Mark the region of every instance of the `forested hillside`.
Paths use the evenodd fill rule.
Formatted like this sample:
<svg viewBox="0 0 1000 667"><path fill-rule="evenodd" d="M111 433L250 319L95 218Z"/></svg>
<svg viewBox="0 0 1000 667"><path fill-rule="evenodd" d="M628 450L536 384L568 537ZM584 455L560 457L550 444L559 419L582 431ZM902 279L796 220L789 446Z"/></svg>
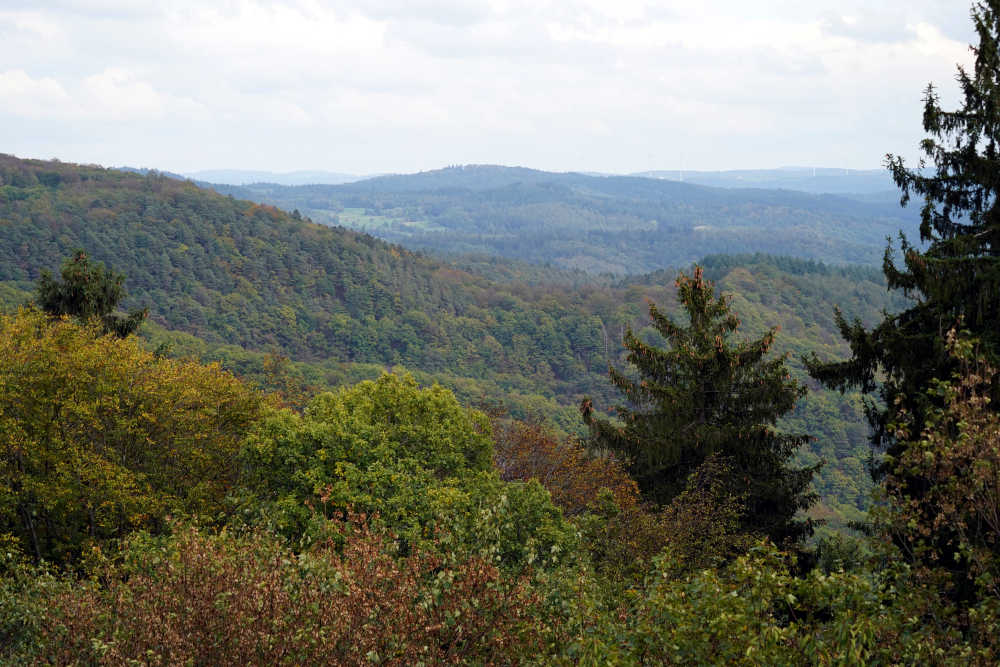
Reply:
<svg viewBox="0 0 1000 667"><path fill-rule="evenodd" d="M516 649L518 655L608 655L624 632L663 650L711 661L722 637L701 631L705 614L760 625L748 600L784 595L811 624L787 626L757 649L779 657L801 644L803 656L830 649L844 623L877 623L887 637L916 635L921 645L947 641L912 626L910 611L938 594L921 589L889 609L866 603L862 621L852 615L875 585L891 587L909 575L891 568L877 582L837 569L863 559L861 546L828 532L803 558L822 567L799 579L793 563L745 530L746 498L732 491L728 464L709 457L671 502L647 507L615 458L595 458L565 434L584 430L577 407L585 394L605 410L621 401L606 376L608 363L631 374L621 343L627 329L647 343L663 345L646 312L650 300L674 317L680 312L673 270L589 282L577 272L465 257L464 270L353 231L316 225L293 213L238 200L160 175L3 158L0 170L0 299L9 310L30 300L42 270L54 270L78 248L127 274L128 308L149 308L143 343L100 335L99 321L84 326L25 310L1 317L5 440L0 535L10 554L0 561L0 635L6 656L34 655L59 664L85 652L117 665L152 644L186 656L207 650L235 661L290 651L303 660L354 660L358 650L388 652L397 659L473 660ZM832 306L869 325L906 302L889 294L878 270L789 257L744 254L703 256L704 274L728 297L741 339L752 340L779 326L774 353L790 352L787 382L807 381L811 389L778 425L785 433L813 435L790 463L803 471L825 459L812 484L820 496L808 513L834 530L864 517L870 484L861 400L808 382L799 356L843 357ZM471 403L548 423L511 425L466 408ZM28 557L83 570L92 584L19 560ZM280 393L267 397L204 361L211 361ZM163 608L176 644L146 633ZM421 390L407 375L382 375L397 364L413 370L417 383L445 385ZM694 635L660 647L663 627ZM396 619L375 633L365 622L372 614ZM269 604L268 626L253 609L260 598ZM670 626L656 619L666 605L674 610ZM125 610L122 624L108 624L113 609ZM650 567L663 568L652 583L645 576ZM405 638L435 636L432 645Z"/></svg>
<svg viewBox="0 0 1000 667"><path fill-rule="evenodd" d="M169 343L175 353L220 360L228 367L265 382L321 387L376 377L381 370L399 365L454 389L464 402L506 406L516 417L540 415L570 434L583 429L575 406L585 393L610 406L615 398L606 378L607 363L621 365L621 339L628 326L649 337L644 304L650 298L671 312L676 306L672 271L631 278L618 284L569 284L570 273L556 272L549 282L543 269L503 264L504 282L489 281L475 271L499 274L496 262L471 262L464 271L350 230L315 225L276 209L228 198L175 179L55 163L23 161L8 157L0 161L0 286L9 305L24 300L43 268L53 270L77 247L127 275L129 297L124 306L150 308L146 335L158 344ZM840 304L848 314L872 323L883 308L896 309L902 304L889 298L877 270L860 268L838 268L801 260L745 256L706 258L706 270L732 298L748 335L759 335L770 326L781 326L777 349L792 352L792 369L801 374L798 356L808 351L829 357L843 352L832 317L833 304ZM807 463L827 459L817 483L824 499L817 512L838 520L856 517L867 501L868 478L864 470L865 434L858 399L818 390L802 401L788 425L818 438L803 455ZM532 285L516 280L523 273Z"/></svg>
<svg viewBox="0 0 1000 667"><path fill-rule="evenodd" d="M1000 665L1000 0L976 0L969 13L978 40L957 72L959 95L925 87L918 164L889 152L884 163L906 209L899 209L878 175L856 174L849 197L697 185L660 179L471 166L325 186L212 187L163 172L0 157L0 664L17 666L440 665ZM172 116L198 127L217 105L173 104L153 67L138 80L117 68L61 91L57 62L39 100L78 100L88 116L150 132L134 149L174 138ZM303 152L294 135L269 136L267 114L277 110L315 138L335 117L296 117L294 87L270 108L271 87L254 72L265 102L250 150ZM272 13L218 17L244 48L261 42L257 23L293 39L302 34L277 6ZM912 65L933 53L946 25L927 15L920 30L892 48ZM367 124L410 160L429 160L435 149L395 134L391 115L373 114ZM605 39L596 13L581 24L600 61L636 41L623 32ZM59 140L69 119L22 103L13 116ZM806 36L825 54L847 47L850 33L827 26ZM428 106L392 105L421 127L443 96L417 85ZM752 119L727 129L737 148L754 131L757 148L774 136ZM121 99L115 92L142 97L127 114L103 114L88 98ZM710 175L719 183L789 182L785 172ZM720 27L679 17L693 47ZM459 17L459 32L490 37L488 18ZM26 70L15 70L14 107L35 87ZM347 25L366 43L376 36L374 14ZM628 135L608 134L624 159L639 159ZM337 37L332 18L313 11L310 28ZM692 109L740 111L700 95ZM797 149L822 152L821 125ZM397 97L344 94L329 91L346 104ZM460 127L496 142L498 125ZM649 161L658 135L639 124ZM750 42L736 51L773 69ZM618 82L632 61L618 58L608 72ZM553 117L548 106L531 114L542 130ZM235 45L224 31L201 30L215 43ZM567 34L543 15L561 51ZM850 176L816 172L806 186ZM142 15L144 37L164 18ZM241 113L225 112L220 122L244 126ZM405 23L382 23L396 43ZM447 149L448 134L420 137ZM614 92L579 79L574 89ZM380 159L378 146L365 142L366 159ZM807 66L794 84L815 80Z"/></svg>
<svg viewBox="0 0 1000 667"><path fill-rule="evenodd" d="M798 256L827 262L879 264L887 236L896 236L901 229L916 237L916 210L899 208L898 200L865 202L838 196L776 190L742 190L714 188L650 178L551 173L519 168L466 166L408 175L378 177L350 184L288 187L271 184L214 187L225 194L299 211L319 222L359 229L407 247L447 254L482 253L596 273L639 273L688 264L709 253L758 252Z"/></svg>

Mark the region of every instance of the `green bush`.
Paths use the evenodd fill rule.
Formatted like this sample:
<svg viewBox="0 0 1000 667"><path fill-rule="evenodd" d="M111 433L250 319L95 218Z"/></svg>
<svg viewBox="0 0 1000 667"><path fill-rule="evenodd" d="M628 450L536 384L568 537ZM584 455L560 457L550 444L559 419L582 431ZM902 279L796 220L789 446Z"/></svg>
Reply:
<svg viewBox="0 0 1000 667"><path fill-rule="evenodd" d="M576 532L537 482L502 482L493 468L488 419L480 412L463 408L449 391L437 386L420 389L411 377L385 374L378 379L315 397L302 416L286 411L275 412L243 449L245 510L249 519L264 522L294 540L311 540L322 534L323 523L313 521L317 514L333 518L351 510L373 516L398 534L403 551L411 544L432 542L439 536L456 552L487 555L509 568L538 562L553 563L576 551Z"/></svg>

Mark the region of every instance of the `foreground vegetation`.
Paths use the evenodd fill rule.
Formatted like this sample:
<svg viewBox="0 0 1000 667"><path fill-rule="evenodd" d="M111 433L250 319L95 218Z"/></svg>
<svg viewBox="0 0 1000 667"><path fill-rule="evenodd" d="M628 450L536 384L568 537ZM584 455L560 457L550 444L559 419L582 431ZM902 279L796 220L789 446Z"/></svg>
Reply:
<svg viewBox="0 0 1000 667"><path fill-rule="evenodd" d="M312 395L293 383L265 392L218 366L149 350L134 334L148 313L117 314L123 277L76 253L58 278L42 274L32 304L0 317L0 659L6 664L860 664L996 664L1000 659L1000 390L997 169L1000 85L1000 0L972 8L979 39L973 72L959 71L964 101L958 112L943 111L932 88L926 94L924 149L937 172L913 171L891 156L888 164L904 193L923 196L921 249L904 242L902 269L886 251L885 276L914 302L872 327L834 315L852 355L845 360L806 358L809 373L834 389L856 388L884 399L867 405L876 454L877 503L857 539L840 534L809 543L809 481L820 468L791 461L808 437L778 422L808 390L790 375L791 358L769 352L777 334L767 322L758 334L735 317L740 298L720 295L708 276L733 260L720 257L675 280L682 321L655 303L648 306L653 329L623 328L626 364L611 368L611 386L622 394L613 420L597 412L589 399L579 405L590 436L572 438L545 425L466 407L448 390L399 372ZM63 171L37 177L39 188L61 188ZM263 211L277 227L299 229L279 213ZM791 267L803 273L829 270L802 262ZM336 243L317 244L331 261ZM40 190L36 202L59 202Z"/></svg>
<svg viewBox="0 0 1000 667"><path fill-rule="evenodd" d="M494 418L461 406L449 391L393 375L314 397L300 414L214 366L174 361L144 350L136 338L102 334L99 319L89 325L24 309L0 320L0 364L3 485L0 489L0 659L7 664L229 664L595 663L638 664L665 662L775 664L882 662L989 663L996 660L997 603L990 554L976 551L975 601L956 608L945 572L913 559L888 538L910 527L913 544L922 544L925 526L893 493L873 541L829 540L811 552L789 542L783 552L745 526L725 458L711 457L690 475L685 488L665 504L649 504L615 458L592 456L578 441L564 440L541 426ZM995 418L982 411L980 373L941 387L951 398L951 409L914 441L930 447L958 419L970 445L955 452L975 470L996 460ZM933 501L945 512L971 485L951 477ZM977 495L996 490L977 472Z"/></svg>

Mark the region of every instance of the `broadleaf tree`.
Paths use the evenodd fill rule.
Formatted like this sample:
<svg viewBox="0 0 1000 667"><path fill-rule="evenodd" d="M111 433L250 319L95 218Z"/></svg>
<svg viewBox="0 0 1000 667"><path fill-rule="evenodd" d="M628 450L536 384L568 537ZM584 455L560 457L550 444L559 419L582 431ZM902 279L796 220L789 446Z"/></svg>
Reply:
<svg viewBox="0 0 1000 667"><path fill-rule="evenodd" d="M616 408L618 422L596 417L591 400L585 399L581 407L595 446L610 450L629 462L629 469L646 499L663 506L684 490L689 477L712 455L722 456L730 467L731 494L743 499L745 509L740 519L742 530L768 536L779 543L794 542L811 532L811 522L794 518L796 513L809 507L816 497L808 488L817 466L794 469L788 462L810 436L782 433L775 427L778 419L791 410L806 390L787 373L784 356L769 356L775 329L756 340L731 341L740 324L725 295L717 295L713 284L705 279L699 266L691 277L681 274L676 282L680 301L689 318L686 324L676 323L651 303L648 310L654 326L668 344L666 348L649 345L628 330L624 339L628 360L639 377L610 367L610 379L628 402Z"/></svg>
<svg viewBox="0 0 1000 667"><path fill-rule="evenodd" d="M980 357L977 341L961 338L953 331L946 335L947 350L960 368L949 381L934 380L926 391L935 406L927 411L920 433L912 430L912 417L902 409L893 430L901 451L883 480L886 501L876 514L876 524L917 561L926 566L914 568L917 582L960 599L1000 599L1000 415L989 406L997 371ZM913 479L925 481L915 494ZM959 625L966 621L956 614Z"/></svg>
<svg viewBox="0 0 1000 667"><path fill-rule="evenodd" d="M53 321L38 310L24 310L0 317L0 539L9 534L37 559L62 564L75 562L93 546L116 540L137 529L166 531L168 516L185 515L209 522L227 515L240 470L233 464L242 443L263 417L266 398L215 364L160 358L143 348L135 337L101 336L98 322Z"/></svg>

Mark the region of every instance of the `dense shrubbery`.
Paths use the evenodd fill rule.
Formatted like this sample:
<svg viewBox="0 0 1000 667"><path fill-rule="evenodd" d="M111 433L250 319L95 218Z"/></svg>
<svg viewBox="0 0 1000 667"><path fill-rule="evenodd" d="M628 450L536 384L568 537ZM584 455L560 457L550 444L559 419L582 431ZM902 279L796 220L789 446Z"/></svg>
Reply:
<svg viewBox="0 0 1000 667"><path fill-rule="evenodd" d="M490 421L439 387L421 388L409 377L392 375L315 397L302 414L276 406L219 368L157 358L128 339L100 335L100 328L24 310L2 321L3 434L0 551L0 661L12 664L287 664L540 663L565 664L731 663L735 664L994 663L1000 603L993 585L996 526L988 522L996 418L981 416L983 372L939 389L954 400L915 444L911 464L959 485L941 485L940 515L912 517L904 499L891 494L887 528L913 530L913 545L943 520L960 529L959 555L976 563L971 595L956 603L950 570L913 561L886 541L872 542L870 562L846 548L829 548L813 571L741 529L742 497L733 494L725 459L711 456L688 478L686 489L664 507L644 506L621 465L532 425ZM945 459L931 461L918 453L955 429L962 435ZM962 489L975 489L976 503L956 512ZM947 475L952 462L973 477Z"/></svg>
<svg viewBox="0 0 1000 667"><path fill-rule="evenodd" d="M995 632L1000 628L996 599L968 611L972 623L962 633L952 619L957 610L930 587L913 587L912 572L904 565L860 573L814 571L804 576L795 574L792 560L763 543L723 567L704 569L679 578L673 569L671 553L668 548L652 567L642 592L624 607L587 625L566 650L568 657L589 664L741 664L749 665L912 664L994 665L998 657Z"/></svg>
<svg viewBox="0 0 1000 667"><path fill-rule="evenodd" d="M476 558L458 561L418 550L402 558L396 554L392 536L371 532L365 524L334 523L330 528L340 537L296 553L268 533L210 535L180 525L168 539L137 535L127 541L118 559L95 570L98 580L72 583L26 567L4 580L8 603L0 605L0 639L18 623L18 634L0 650L0 660L68 664L333 665L374 663L394 665L499 662L543 648L535 622L541 606L539 596L526 581L503 575L491 562Z"/></svg>
<svg viewBox="0 0 1000 667"><path fill-rule="evenodd" d="M566 516L576 516L590 509L602 491L608 492L615 507L627 509L638 504L638 485L626 473L621 463L612 457L595 457L576 439L563 440L542 424L495 419L493 433L495 444L495 464L503 480L538 480L551 495L553 502L560 507Z"/></svg>

